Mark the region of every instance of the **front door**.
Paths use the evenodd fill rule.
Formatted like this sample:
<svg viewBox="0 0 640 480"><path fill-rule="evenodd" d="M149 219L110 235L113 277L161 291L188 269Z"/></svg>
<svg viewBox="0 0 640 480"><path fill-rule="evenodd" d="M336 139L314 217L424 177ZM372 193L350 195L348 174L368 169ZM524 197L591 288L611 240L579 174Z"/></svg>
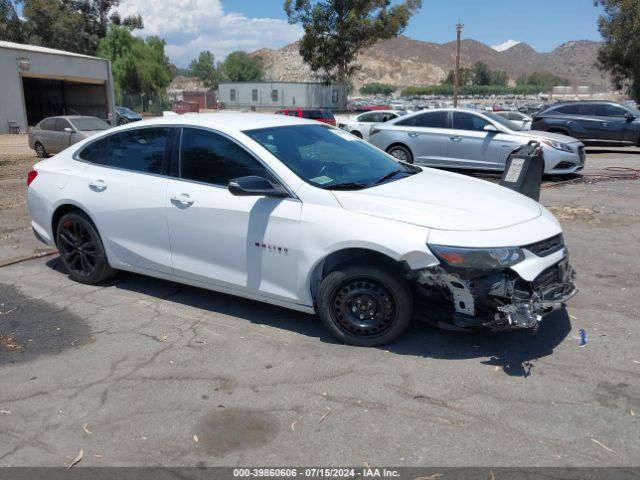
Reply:
<svg viewBox="0 0 640 480"><path fill-rule="evenodd" d="M232 195L227 188L229 180L242 176L257 175L275 182L275 178L255 157L229 137L211 130L183 127L179 159L179 177L169 181L166 202L173 266L176 275L236 291L291 300L296 300L298 287L297 268L301 201L291 198L276 198Z"/></svg>

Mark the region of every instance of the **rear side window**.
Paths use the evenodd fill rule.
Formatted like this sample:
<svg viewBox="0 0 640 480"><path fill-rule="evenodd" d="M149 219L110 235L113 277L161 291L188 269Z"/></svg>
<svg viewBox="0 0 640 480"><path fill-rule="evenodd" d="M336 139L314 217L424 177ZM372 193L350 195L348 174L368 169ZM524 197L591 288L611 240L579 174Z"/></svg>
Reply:
<svg viewBox="0 0 640 480"><path fill-rule="evenodd" d="M442 128L448 128L448 119L447 121L448 111L439 111L437 112L433 112L425 113L415 116L415 121L414 125L419 127Z"/></svg>
<svg viewBox="0 0 640 480"><path fill-rule="evenodd" d="M40 129L45 130L55 130L55 119L46 119L40 123Z"/></svg>
<svg viewBox="0 0 640 480"><path fill-rule="evenodd" d="M596 106L592 104L581 104L577 103L572 105L567 105L557 108L556 111L560 113L572 115L596 115Z"/></svg>
<svg viewBox="0 0 640 480"><path fill-rule="evenodd" d="M230 180L239 177L255 175L271 180L273 179L264 166L257 161L254 157L236 143L221 135L210 131L191 128L184 128L182 133L180 159L180 177L187 180L192 180L215 185L226 186Z"/></svg>
<svg viewBox="0 0 640 480"><path fill-rule="evenodd" d="M319 110L303 110L302 113L302 117L308 119L312 119L316 120L323 119L323 115L321 111Z"/></svg>
<svg viewBox="0 0 640 480"><path fill-rule="evenodd" d="M126 131L114 134L92 143L83 149L79 155L81 159L106 166L119 168L137 172L158 174L162 173L162 168L165 149L170 128L146 128Z"/></svg>

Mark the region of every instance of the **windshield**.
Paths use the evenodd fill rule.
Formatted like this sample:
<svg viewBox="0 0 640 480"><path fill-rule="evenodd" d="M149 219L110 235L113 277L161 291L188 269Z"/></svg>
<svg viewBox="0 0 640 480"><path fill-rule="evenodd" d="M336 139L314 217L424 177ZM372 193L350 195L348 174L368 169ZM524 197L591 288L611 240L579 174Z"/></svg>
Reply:
<svg viewBox="0 0 640 480"><path fill-rule="evenodd" d="M366 188L389 181L393 181L421 171L419 167L397 162L383 152L347 132L322 125L301 125L276 127L245 131L244 133L267 149L302 179L316 187L328 189L359 189Z"/></svg>
<svg viewBox="0 0 640 480"><path fill-rule="evenodd" d="M484 111L486 112L482 112L485 116L489 118L495 122L513 131L524 131L524 129L511 121L500 116L492 112Z"/></svg>
<svg viewBox="0 0 640 480"><path fill-rule="evenodd" d="M105 130L110 128L110 125L98 118L90 117L83 117L81 118L77 118L69 119L76 129L80 131L86 131Z"/></svg>

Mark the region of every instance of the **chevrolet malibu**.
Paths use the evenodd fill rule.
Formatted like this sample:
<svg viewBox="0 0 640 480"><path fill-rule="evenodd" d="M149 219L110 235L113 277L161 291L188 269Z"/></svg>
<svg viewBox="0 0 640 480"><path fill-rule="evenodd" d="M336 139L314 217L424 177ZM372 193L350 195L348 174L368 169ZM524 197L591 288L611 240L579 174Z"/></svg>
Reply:
<svg viewBox="0 0 640 480"><path fill-rule="evenodd" d="M545 314L557 308L576 292L561 229L554 216L537 202L486 181L403 163L341 129L311 121L283 116L241 113L158 118L118 127L84 140L46 161L38 163L28 175L28 201L35 236L60 250L60 258L71 279L94 285L122 270L162 278L318 315L327 329L340 340L353 345L374 346L395 340L416 316L462 328L480 326L496 329L534 328Z"/></svg>

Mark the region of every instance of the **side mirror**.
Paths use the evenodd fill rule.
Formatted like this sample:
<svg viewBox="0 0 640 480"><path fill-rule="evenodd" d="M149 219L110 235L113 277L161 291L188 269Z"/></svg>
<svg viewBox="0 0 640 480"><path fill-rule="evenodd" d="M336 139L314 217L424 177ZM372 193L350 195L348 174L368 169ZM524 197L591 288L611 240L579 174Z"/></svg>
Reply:
<svg viewBox="0 0 640 480"><path fill-rule="evenodd" d="M630 122L636 119L637 117L633 114L631 112L627 112L624 116L628 122Z"/></svg>
<svg viewBox="0 0 640 480"><path fill-rule="evenodd" d="M500 132L494 125L490 124L488 124L482 129L487 132L496 133Z"/></svg>
<svg viewBox="0 0 640 480"><path fill-rule="evenodd" d="M69 127L65 127L67 128L64 128L64 132L68 133L72 133L75 131L71 128Z"/></svg>
<svg viewBox="0 0 640 480"><path fill-rule="evenodd" d="M287 191L280 185L275 185L263 177L255 176L246 176L229 180L228 189L230 193L236 196L256 196L279 197L288 197L289 195Z"/></svg>

